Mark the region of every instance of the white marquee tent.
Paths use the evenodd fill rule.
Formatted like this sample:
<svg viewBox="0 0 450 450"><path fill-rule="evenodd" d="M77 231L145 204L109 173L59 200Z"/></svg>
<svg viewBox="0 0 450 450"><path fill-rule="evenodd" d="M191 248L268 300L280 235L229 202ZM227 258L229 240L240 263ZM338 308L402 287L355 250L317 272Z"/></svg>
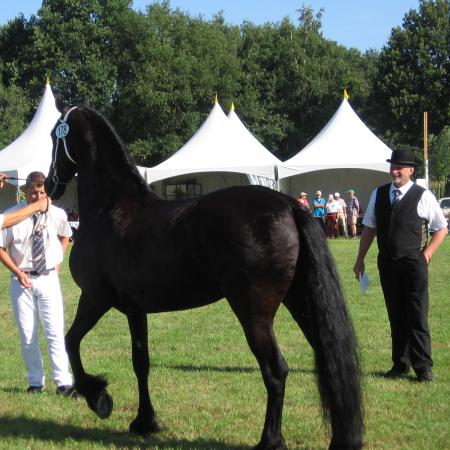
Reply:
<svg viewBox="0 0 450 450"><path fill-rule="evenodd" d="M17 203L18 192L19 186L23 185L28 174L33 171L40 171L47 175L50 167L52 148L52 140L50 134L60 114L55 105L55 99L48 80L47 80L43 96L32 120L28 126L19 137L0 152L0 172L4 173L10 177L7 184L0 192L0 212ZM76 178L67 187L64 195L55 204L61 207L77 209ZM145 176L145 168L138 167L141 174Z"/></svg>
<svg viewBox="0 0 450 450"><path fill-rule="evenodd" d="M297 196L302 191L309 193L309 200L311 204L315 190L321 190L324 197L329 193L340 192L342 197L344 192L352 187L364 208L367 204L372 190L377 186L390 181L389 172L389 165L386 161L391 155L391 149L386 145L365 125L352 108L345 97L339 108L318 135L302 150L279 166L279 177L282 191L286 192L293 196Z"/></svg>
<svg viewBox="0 0 450 450"><path fill-rule="evenodd" d="M40 171L47 175L51 162L52 142L50 133L60 115L55 105L55 99L47 79L43 96L32 120L20 136L0 152L0 171L6 174L10 177L6 186L0 193L0 210L3 210L17 203L17 197L19 186L23 185L28 174L33 171ZM68 185L67 194L57 203L62 206L75 207L75 184Z"/></svg>
<svg viewBox="0 0 450 450"><path fill-rule="evenodd" d="M234 185L263 184L270 185L275 183L276 166L281 162L269 151L247 130L233 110L227 118L217 100L209 115L194 135L172 156L160 164L146 170L146 178L156 192L162 195L171 195L169 191L163 192L164 187L161 181L170 186L180 186L186 183L193 183L197 186L201 185L202 194L224 187Z"/></svg>

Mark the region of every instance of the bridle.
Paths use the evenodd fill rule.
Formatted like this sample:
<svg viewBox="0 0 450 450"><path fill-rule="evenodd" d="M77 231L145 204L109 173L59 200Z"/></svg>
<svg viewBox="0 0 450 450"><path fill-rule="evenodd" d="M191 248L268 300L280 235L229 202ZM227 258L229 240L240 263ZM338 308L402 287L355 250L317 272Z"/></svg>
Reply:
<svg viewBox="0 0 450 450"><path fill-rule="evenodd" d="M54 188L50 196L55 192L59 184L67 184L67 183L60 181L57 174L57 164L56 166L59 141L62 140L64 147L65 153L68 159L75 165L77 165L76 161L72 157L69 152L66 140L66 136L68 135L69 131L69 125L67 124L67 120L70 114L77 107L73 107L68 110L63 118L59 120L59 125L55 128L56 141L54 159L53 157L52 163Z"/></svg>

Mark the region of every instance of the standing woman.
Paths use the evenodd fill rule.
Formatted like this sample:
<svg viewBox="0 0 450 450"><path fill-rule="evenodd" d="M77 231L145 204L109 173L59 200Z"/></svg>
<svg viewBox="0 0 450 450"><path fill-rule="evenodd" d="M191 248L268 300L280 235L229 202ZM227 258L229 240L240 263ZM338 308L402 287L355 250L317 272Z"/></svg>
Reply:
<svg viewBox="0 0 450 450"><path fill-rule="evenodd" d="M327 203L326 204L326 234L328 238L338 238L338 216L339 204L334 198L333 194L329 194Z"/></svg>

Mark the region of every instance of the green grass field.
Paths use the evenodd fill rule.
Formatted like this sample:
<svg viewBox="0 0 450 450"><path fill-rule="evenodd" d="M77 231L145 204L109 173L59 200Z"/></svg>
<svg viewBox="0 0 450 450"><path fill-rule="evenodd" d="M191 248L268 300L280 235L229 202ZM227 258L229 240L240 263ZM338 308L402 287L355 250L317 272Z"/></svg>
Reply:
<svg viewBox="0 0 450 450"><path fill-rule="evenodd" d="M105 374L110 381L109 391L114 399L114 411L108 420L99 420L83 401L57 397L50 377L48 360L44 339L42 345L47 371L47 389L44 394L31 396L23 392L27 386L17 333L13 321L8 291L9 273L0 267L0 356L0 449L219 449L249 449L258 442L264 418L265 391L257 365L246 344L241 328L225 300L201 309L149 316L150 354L151 362L150 383L153 402L165 431L147 438L132 436L126 430L136 414L137 389L130 359L130 340L125 317L116 311L109 312L82 342L82 358L88 372ZM450 239L448 237L432 261L430 268L430 327L432 332L435 381L431 383L418 383L413 380L386 380L380 374L391 367L389 329L375 262L376 250L373 245L366 261L366 268L372 282L365 296L361 296L351 270L359 241L342 239L330 242L359 340L362 363L366 429L365 440L367 449L450 449L450 305ZM305 339L283 306L278 313L275 326L278 341L290 368L287 382L283 424L283 434L290 449L325 449L328 444L328 432L322 420L314 374L312 353ZM68 326L74 317L79 291L72 281L66 264L62 276Z"/></svg>

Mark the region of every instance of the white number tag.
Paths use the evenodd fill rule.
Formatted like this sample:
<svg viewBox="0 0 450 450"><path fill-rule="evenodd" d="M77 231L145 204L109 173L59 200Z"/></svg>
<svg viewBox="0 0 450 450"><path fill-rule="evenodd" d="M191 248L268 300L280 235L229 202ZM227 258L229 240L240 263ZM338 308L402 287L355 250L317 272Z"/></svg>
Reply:
<svg viewBox="0 0 450 450"><path fill-rule="evenodd" d="M69 127L67 123L60 123L62 124L58 125L55 131L56 137L62 139L66 137L68 135L69 131Z"/></svg>

